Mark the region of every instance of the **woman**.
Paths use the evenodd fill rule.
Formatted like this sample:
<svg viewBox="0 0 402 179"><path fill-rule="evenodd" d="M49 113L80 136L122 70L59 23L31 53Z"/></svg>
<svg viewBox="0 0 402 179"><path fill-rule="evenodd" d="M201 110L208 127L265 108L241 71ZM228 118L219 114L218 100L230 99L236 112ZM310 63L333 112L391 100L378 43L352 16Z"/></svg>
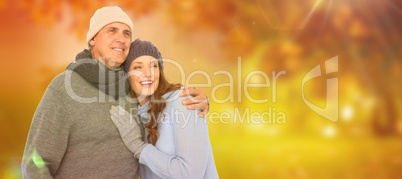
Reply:
<svg viewBox="0 0 402 179"><path fill-rule="evenodd" d="M119 131L122 138L128 149L134 153L134 157L139 158L140 166L140 178L219 178L215 165L211 145L209 140L207 123L205 117L201 117L197 116L198 110L188 110L186 106L181 103L184 98L179 96L181 84L169 84L166 79L163 72L163 63L161 55L158 49L149 42L137 39L131 45L129 54L123 66L129 75L129 79L132 95L138 99L139 104L138 111L145 128L145 144L139 138L139 129L135 129L135 125L130 125L131 119L129 113L125 111L125 116L119 115L119 111L124 109L115 106L111 111L112 119Z"/></svg>

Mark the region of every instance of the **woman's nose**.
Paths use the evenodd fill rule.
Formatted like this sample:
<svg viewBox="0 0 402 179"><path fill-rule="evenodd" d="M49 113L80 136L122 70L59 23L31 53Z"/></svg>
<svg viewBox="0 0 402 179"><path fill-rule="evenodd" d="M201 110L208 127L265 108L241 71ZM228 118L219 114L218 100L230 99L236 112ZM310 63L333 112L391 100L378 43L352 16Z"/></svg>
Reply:
<svg viewBox="0 0 402 179"><path fill-rule="evenodd" d="M151 77L151 70L149 68L145 68L144 71L144 75L147 77Z"/></svg>

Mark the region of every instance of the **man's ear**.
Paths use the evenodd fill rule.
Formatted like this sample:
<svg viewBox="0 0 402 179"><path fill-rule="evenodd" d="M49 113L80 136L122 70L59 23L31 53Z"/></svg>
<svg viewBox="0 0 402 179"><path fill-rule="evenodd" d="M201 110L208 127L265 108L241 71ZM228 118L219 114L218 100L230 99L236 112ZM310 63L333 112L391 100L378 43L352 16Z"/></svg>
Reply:
<svg viewBox="0 0 402 179"><path fill-rule="evenodd" d="M93 46L95 45L95 43L94 39L91 39L89 42L90 45Z"/></svg>

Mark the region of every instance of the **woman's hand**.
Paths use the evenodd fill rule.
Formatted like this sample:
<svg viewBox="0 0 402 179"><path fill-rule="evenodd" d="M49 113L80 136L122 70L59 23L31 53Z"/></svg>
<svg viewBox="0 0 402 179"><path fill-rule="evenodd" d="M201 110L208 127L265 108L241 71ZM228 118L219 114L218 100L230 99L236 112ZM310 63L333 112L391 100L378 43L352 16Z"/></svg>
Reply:
<svg viewBox="0 0 402 179"><path fill-rule="evenodd" d="M125 109L120 106L112 106L110 110L111 118L116 127L117 127L121 137L123 141L126 146L134 155L134 157L138 159L140 154L142 150L145 146L147 144L142 141L141 126Z"/></svg>

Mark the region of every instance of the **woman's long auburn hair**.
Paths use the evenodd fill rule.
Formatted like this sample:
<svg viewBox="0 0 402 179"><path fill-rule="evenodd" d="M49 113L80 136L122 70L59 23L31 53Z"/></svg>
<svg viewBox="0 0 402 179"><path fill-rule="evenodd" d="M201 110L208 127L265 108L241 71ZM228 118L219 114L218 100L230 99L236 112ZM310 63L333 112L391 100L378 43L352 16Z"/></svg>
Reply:
<svg viewBox="0 0 402 179"><path fill-rule="evenodd" d="M182 85L180 84L170 84L165 77L163 72L159 64L158 63L159 73L159 84L157 88L154 93L150 96L148 97L149 99L149 103L147 112L150 117L150 119L145 125L145 129L148 131L147 140L155 146L157 139L158 141L159 135L158 128L159 124L158 121L158 117L163 114L163 112L166 107L166 101L161 97L166 93L180 89Z"/></svg>

